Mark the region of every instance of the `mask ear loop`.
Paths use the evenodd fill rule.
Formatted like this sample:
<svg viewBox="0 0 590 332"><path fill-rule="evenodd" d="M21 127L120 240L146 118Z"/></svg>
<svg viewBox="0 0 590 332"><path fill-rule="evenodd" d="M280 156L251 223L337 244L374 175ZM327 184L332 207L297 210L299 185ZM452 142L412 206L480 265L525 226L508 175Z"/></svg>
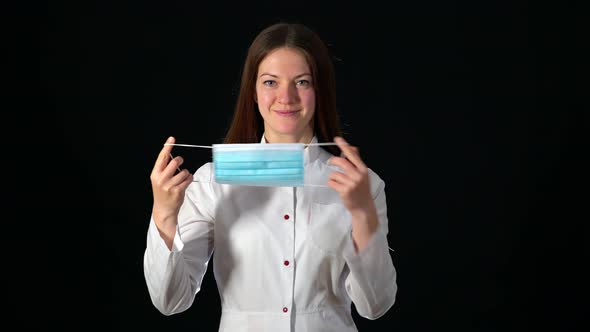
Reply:
<svg viewBox="0 0 590 332"><path fill-rule="evenodd" d="M164 145L167 146L176 146L187 147L206 148L210 149L214 148L212 146L198 145L180 144L165 143ZM193 178L192 182L198 182L209 183L207 182L195 180ZM172 160L174 158L172 154L170 152L169 154ZM179 167L177 167L177 169L179 172L181 171Z"/></svg>
<svg viewBox="0 0 590 332"><path fill-rule="evenodd" d="M212 149L213 148L212 146L200 145L192 145L186 144L166 143L163 145L168 146L176 146L189 147L206 148Z"/></svg>

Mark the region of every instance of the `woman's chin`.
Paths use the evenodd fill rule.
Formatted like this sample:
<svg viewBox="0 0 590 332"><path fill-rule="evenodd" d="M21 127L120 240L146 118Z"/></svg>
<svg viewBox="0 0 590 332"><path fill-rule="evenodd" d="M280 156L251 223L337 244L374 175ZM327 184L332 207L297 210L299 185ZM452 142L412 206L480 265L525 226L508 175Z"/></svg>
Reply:
<svg viewBox="0 0 590 332"><path fill-rule="evenodd" d="M277 126L275 129L276 133L280 135L297 135L301 131L297 126L293 125L284 125L282 126Z"/></svg>

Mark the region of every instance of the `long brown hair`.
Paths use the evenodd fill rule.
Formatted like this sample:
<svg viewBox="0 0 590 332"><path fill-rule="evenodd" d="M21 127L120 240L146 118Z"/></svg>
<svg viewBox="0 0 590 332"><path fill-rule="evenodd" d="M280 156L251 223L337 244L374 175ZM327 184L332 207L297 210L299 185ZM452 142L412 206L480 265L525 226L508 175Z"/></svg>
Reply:
<svg viewBox="0 0 590 332"><path fill-rule="evenodd" d="M223 143L259 143L264 129L263 119L258 110L255 100L257 74L259 65L268 54L275 49L283 47L288 47L297 49L303 53L312 72L313 84L316 96L316 103L313 121L314 126L313 130L319 142L332 142L335 136L341 136L341 130L339 124L339 119L336 109L336 83L334 69L330 56L328 48L315 32L302 24L278 23L266 28L258 34L250 46L247 55L243 68L239 93L232 121ZM338 156L341 151L335 146L325 146L326 150Z"/></svg>

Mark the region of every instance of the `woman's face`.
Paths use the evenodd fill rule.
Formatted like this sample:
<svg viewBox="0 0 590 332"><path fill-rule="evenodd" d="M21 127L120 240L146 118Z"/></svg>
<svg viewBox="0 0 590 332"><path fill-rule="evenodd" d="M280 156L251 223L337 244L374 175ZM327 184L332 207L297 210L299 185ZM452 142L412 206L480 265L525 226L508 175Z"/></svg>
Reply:
<svg viewBox="0 0 590 332"><path fill-rule="evenodd" d="M265 132L265 137L271 142L310 140L313 134L313 130L311 121L315 110L315 93L310 68L303 54L297 50L290 48L278 48L267 55L259 65L256 84L256 99L260 113L264 120Z"/></svg>

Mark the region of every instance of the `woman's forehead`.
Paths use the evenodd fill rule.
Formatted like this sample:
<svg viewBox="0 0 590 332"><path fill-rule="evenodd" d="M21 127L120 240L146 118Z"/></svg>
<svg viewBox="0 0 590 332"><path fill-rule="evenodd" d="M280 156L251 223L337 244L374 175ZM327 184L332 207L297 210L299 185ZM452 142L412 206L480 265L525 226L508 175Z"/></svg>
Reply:
<svg viewBox="0 0 590 332"><path fill-rule="evenodd" d="M270 53L260 62L258 70L259 75L268 74L277 76L286 75L294 75L311 74L309 65L306 58L302 52L296 49L290 48L280 48L274 50Z"/></svg>

